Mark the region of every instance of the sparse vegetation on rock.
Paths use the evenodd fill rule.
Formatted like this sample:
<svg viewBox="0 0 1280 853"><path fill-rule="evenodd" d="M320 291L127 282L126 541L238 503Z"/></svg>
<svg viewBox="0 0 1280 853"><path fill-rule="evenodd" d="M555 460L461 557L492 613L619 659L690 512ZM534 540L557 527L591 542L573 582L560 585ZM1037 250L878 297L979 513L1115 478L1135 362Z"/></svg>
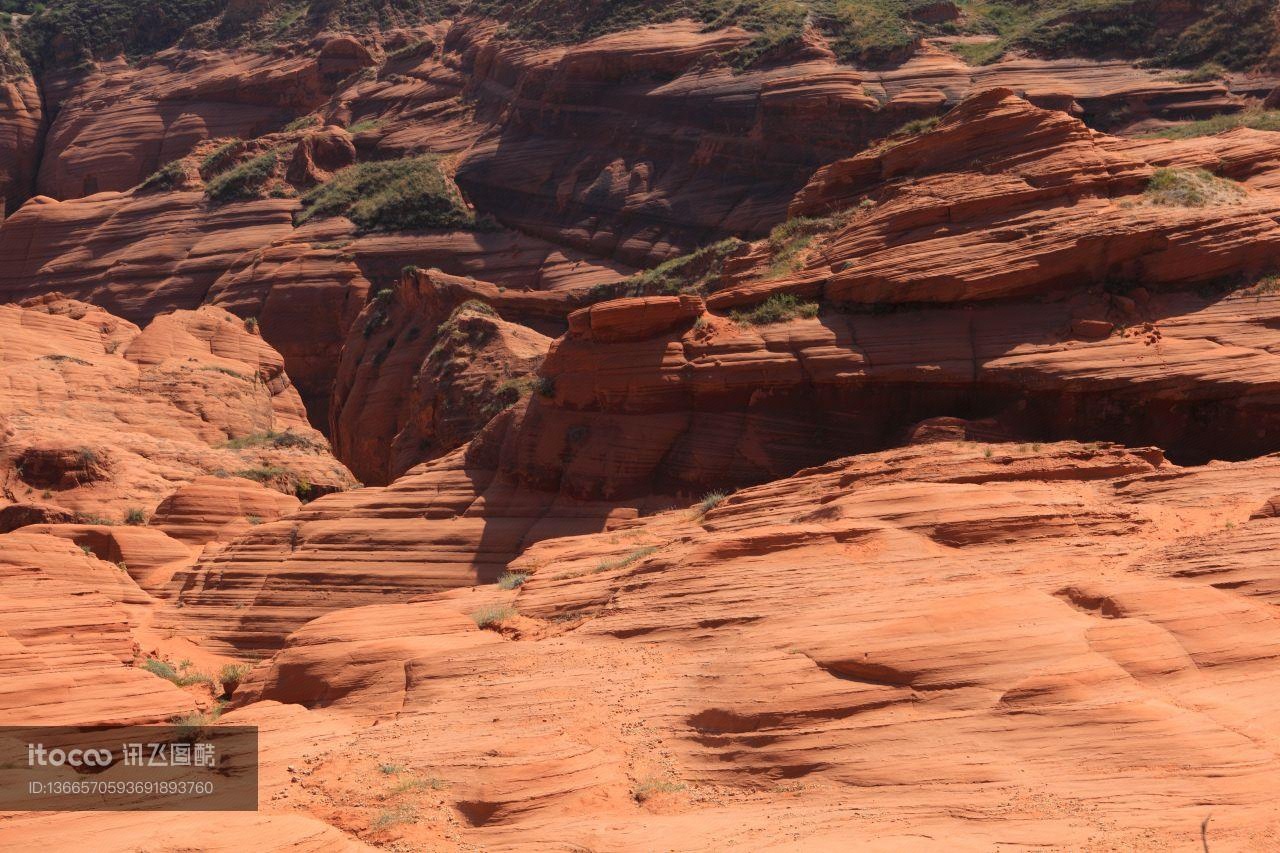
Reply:
<svg viewBox="0 0 1280 853"><path fill-rule="evenodd" d="M792 294L783 293L771 296L753 309L735 311L730 315L735 322L746 325L766 325L789 321L798 318L812 318L818 315L819 307L817 303L804 300Z"/></svg>
<svg viewBox="0 0 1280 853"><path fill-rule="evenodd" d="M1144 198L1153 205L1176 207L1204 207L1208 205L1240 203L1246 193L1238 183L1216 176L1204 169L1186 169L1162 168L1157 170L1150 180L1144 193Z"/></svg>
<svg viewBox="0 0 1280 853"><path fill-rule="evenodd" d="M438 157L427 155L421 157L358 164L339 171L331 180L302 195L302 209L295 219L300 225L317 217L346 216L366 231L381 231L432 228L470 228L476 225L475 217L440 168Z"/></svg>

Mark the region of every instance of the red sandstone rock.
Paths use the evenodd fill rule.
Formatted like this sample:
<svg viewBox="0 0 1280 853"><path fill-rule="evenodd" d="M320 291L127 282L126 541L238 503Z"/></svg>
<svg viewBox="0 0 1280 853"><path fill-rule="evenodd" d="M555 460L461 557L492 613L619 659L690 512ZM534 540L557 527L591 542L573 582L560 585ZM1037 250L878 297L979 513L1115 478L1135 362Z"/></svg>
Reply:
<svg viewBox="0 0 1280 853"><path fill-rule="evenodd" d="M610 300L570 313L568 320L571 333L596 342L611 342L646 339L690 322L705 313L704 301L694 295Z"/></svg>
<svg viewBox="0 0 1280 853"><path fill-rule="evenodd" d="M301 503L297 498L266 487L242 477L222 477L202 476L179 488L161 501L149 521L150 525L183 542L194 544L228 540L245 533L258 524L274 521L297 510Z"/></svg>
<svg viewBox="0 0 1280 853"><path fill-rule="evenodd" d="M914 843L901 820L979 849L1015 833L1034 844L1086 844L1101 823L1118 844L1157 838L1198 840L1206 804L1233 804L1211 835L1266 846L1274 756L1238 728L1262 732L1280 626L1269 604L1213 577L1170 576L1148 543L1199 548L1249 539L1273 544L1279 529L1268 520L1244 521L1276 475L1274 459L1186 469L1164 463L1158 452L1067 443L1032 446L936 443L822 465L786 480L738 492L704 514L684 509L639 519L606 533L544 541L512 566L530 576L516 591L482 587L330 614L294 632L284 649L250 676L231 719L263 707L264 741L294 741L299 725L313 726L323 759L306 764L305 787L278 776L279 801L308 809L319 795L352 803L343 824L363 827L394 800L360 795L395 787L384 775L440 779L438 793L416 801L430 814L440 805L465 816L463 838L490 846L582 843L606 830L623 847L649 848L678 831L693 850L759 842L792 825L797 837L832 841L851 831L901 849ZM517 607L518 634L480 630L468 616L491 603ZM1100 812L1047 812L1038 796L1072 797L1107 789ZM328 729L353 716L378 722L344 735ZM310 710L280 720L275 701L300 702ZM1263 574L1267 559L1256 551L1237 571ZM855 815L839 809L852 784L863 799ZM422 738L423 713L448 736ZM390 834L403 842L419 830L407 824ZM501 722L521 719L518 735ZM476 713L497 700L504 710Z"/></svg>
<svg viewBox="0 0 1280 853"><path fill-rule="evenodd" d="M301 402L284 372L282 358L234 316L213 307L161 316L143 331L97 308L55 297L18 306L0 306L0 417L6 426L0 441L0 476L7 502L43 503L83 514L87 518L122 522L132 513L144 519L159 501L183 483L212 471L245 472L290 492L304 482L316 494L353 484L349 474L328 452L324 438L307 426ZM244 447L227 446L238 439Z"/></svg>
<svg viewBox="0 0 1280 853"><path fill-rule="evenodd" d="M129 606L145 603L147 597L124 571L83 553L74 543L50 536L18 531L0 536L0 720L9 725L86 725L99 722L130 723L162 722L194 709L194 698L163 679L131 666L137 645L132 633L137 624Z"/></svg>
<svg viewBox="0 0 1280 853"><path fill-rule="evenodd" d="M43 108L35 78L29 74L7 79L0 71L0 223L10 213L19 208L34 189L35 177L39 164L40 148L43 132ZM0 51L16 53L4 34L0 32Z"/></svg>
<svg viewBox="0 0 1280 853"><path fill-rule="evenodd" d="M1280 243L1275 220L1280 194L1246 181L1236 199L1209 202L1207 206L1153 206L1139 192L1160 162L1157 152L1107 140L1065 114L1038 109L998 88L972 97L947 115L931 133L824 167L798 195L790 210L793 217L853 208L848 221L808 253L795 278L821 282L826 298L847 303L963 301L1006 297L1125 278L1156 287L1211 281L1230 274L1261 272ZM712 308L757 299L763 284L717 293ZM1280 151L1280 136L1261 133L1251 139L1259 156L1272 161ZM1198 144L1209 151L1218 147L1212 140Z"/></svg>
<svg viewBox="0 0 1280 853"><path fill-rule="evenodd" d="M295 186L309 186L326 181L338 170L355 162L356 152L350 136L345 130L337 127L327 127L320 131L305 135L295 147L289 162L286 179Z"/></svg>
<svg viewBox="0 0 1280 853"><path fill-rule="evenodd" d="M511 405L522 405L535 387L534 375L551 341L532 329L503 319L498 311L520 312L520 296L506 297L492 286L428 271L404 277L396 289L384 291L368 305L350 331L337 372L334 391L335 404L330 432L335 449L364 483L387 484L420 462L443 456L470 440L492 417Z"/></svg>

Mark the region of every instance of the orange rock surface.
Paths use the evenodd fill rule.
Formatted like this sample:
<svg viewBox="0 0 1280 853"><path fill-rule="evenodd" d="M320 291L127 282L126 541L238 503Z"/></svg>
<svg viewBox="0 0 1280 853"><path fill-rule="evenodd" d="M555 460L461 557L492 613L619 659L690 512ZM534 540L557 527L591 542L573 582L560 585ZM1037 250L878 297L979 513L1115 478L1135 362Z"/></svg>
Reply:
<svg viewBox="0 0 1280 853"><path fill-rule="evenodd" d="M260 730L257 812L0 812L0 849L138 850L1268 850L1278 847L1280 584L1280 132L1181 125L1196 118L1273 127L1274 67L1218 69L1217 25L1265 35L1265 25L1206 12L1194 68L1161 69L1160 60L1044 58L1048 44L979 30L984 4L913 3L911 37L876 69L853 67L823 20L784 36L703 20L677 20L659 3L625 12L660 22L616 32L615 9L586 10L578 44L549 21L573 4L523 4L519 23L495 4L373 4L310 4L306 10L236 0L162 49L97 44L73 67L71 28L28 66L10 42L31 19L4 13L0 43L0 724L251 724ZM1115 40L1114 21L1142 4L1028 22L1034 32ZM1203 14L1160 8L1158 28ZM983 66L964 61L990 46L1003 57ZM1111 43L1096 55L1131 56L1135 45Z"/></svg>
<svg viewBox="0 0 1280 853"><path fill-rule="evenodd" d="M678 836L680 850L827 844L862 836L887 849L919 846L944 835L953 849L984 849L1000 841L1057 848L1194 846L1206 815L1211 846L1267 848L1278 818L1269 789L1277 758L1269 742L1274 653L1280 627L1264 593L1212 573L1169 572L1170 555L1253 542L1238 571L1265 575L1275 519L1249 519L1280 473L1274 459L1180 469L1155 450L1073 444L1024 445L943 442L833 462L732 496L710 510L681 509L626 523L609 533L549 540L530 548L511 568L530 575L516 591L480 586L405 603L342 610L306 625L238 691L230 720L273 702L302 704L319 720L358 721L348 735L319 735L297 785L282 778L274 808L321 814L364 839L424 844L452 816L466 843L499 847L564 843L650 850ZM414 803L420 820L382 832L376 816L399 803ZM469 614L502 602L515 608L496 631L478 629ZM406 795L403 779L429 780ZM294 737L267 725L265 739Z"/></svg>
<svg viewBox="0 0 1280 853"><path fill-rule="evenodd" d="M354 485L349 472L329 454L324 439L307 425L301 401L284 372L282 358L234 316L212 307L161 315L142 331L98 308L56 296L0 307L0 467L5 503L41 503L77 511L89 519L143 521L174 488L205 474L243 472L292 494L302 483L317 494Z"/></svg>

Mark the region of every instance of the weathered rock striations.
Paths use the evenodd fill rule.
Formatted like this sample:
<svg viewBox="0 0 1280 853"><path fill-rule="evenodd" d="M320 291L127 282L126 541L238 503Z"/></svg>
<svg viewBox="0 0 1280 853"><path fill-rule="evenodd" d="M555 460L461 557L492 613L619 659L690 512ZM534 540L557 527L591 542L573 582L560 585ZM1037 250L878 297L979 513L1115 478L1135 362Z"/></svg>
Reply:
<svg viewBox="0 0 1280 853"><path fill-rule="evenodd" d="M1270 186L1252 184L1244 173L1280 155L1280 134L1243 132L1247 139L1214 139L1167 151L1107 139L1064 114L1037 108L999 88L970 98L946 116L933 132L821 168L790 207L792 216L810 216L853 207L849 221L813 246L795 277L831 301L851 304L945 302L1015 297L1109 282L1132 282L1150 287L1196 284L1267 270L1280 243L1280 197ZM1225 182L1221 197L1166 204L1141 192L1159 167L1210 164L1208 156L1197 158L1184 149L1199 146L1207 156L1221 147L1243 162L1231 171L1212 162L1213 170L1236 180ZM743 301L771 284L760 282L715 295L712 308Z"/></svg>
<svg viewBox="0 0 1280 853"><path fill-rule="evenodd" d="M69 199L133 187L162 165L188 154L202 141L218 138L252 138L279 128L325 103L343 80L372 63L371 57L348 38L334 38L316 50L275 54L167 50L135 66L121 60L99 65L84 77L75 72L47 85L56 94L56 115L49 129L38 178L38 193L55 198Z"/></svg>
<svg viewBox="0 0 1280 853"><path fill-rule="evenodd" d="M856 834L899 849L945 835L959 849L981 849L1011 837L1026 845L1087 846L1104 834L1111 844L1194 846L1207 813L1210 846L1265 847L1276 820L1268 783L1277 765L1269 707L1280 622L1265 602L1213 575L1169 577L1156 553L1248 539L1256 544L1245 566L1262 574L1280 526L1248 515L1273 492L1275 458L1186 470L1165 462L1158 450L1105 445L933 443L828 464L733 495L705 512L678 510L625 524L609 533L551 540L531 548L511 568L530 574L518 589L479 588L335 613L304 626L237 694L235 716L275 700L302 703L320 720L377 719L309 764L305 789L281 780L279 807L306 810L319 801L348 803L338 820L353 832L411 844L429 830L408 823L381 835L376 815L401 799L378 765L440 784L413 799L430 825L438 808L463 817L461 841L495 847L590 843L606 833L620 849L762 847L831 842ZM490 604L512 607L491 631L479 630L467 616ZM426 722L450 737L421 737Z"/></svg>
<svg viewBox="0 0 1280 853"><path fill-rule="evenodd" d="M125 665L132 663L138 646L133 633L138 624L133 611L148 598L127 573L84 552L70 540L24 531L0 535L0 720L9 725L74 725L163 722L176 715L191 712L197 704L193 696L148 672Z"/></svg>
<svg viewBox="0 0 1280 853"><path fill-rule="evenodd" d="M278 649L285 636L314 617L347 607L409 599L432 592L494 581L526 546L541 539L601 530L668 502L641 500L626 504L579 501L553 493L520 488L496 473L502 433L519 411L507 410L472 445L414 469L390 485L326 496L275 522L261 524L176 575L166 594L181 605L169 615L173 630L208 638L219 649L242 652Z"/></svg>
<svg viewBox="0 0 1280 853"><path fill-rule="evenodd" d="M0 308L0 468L5 503L44 504L79 512L88 519L140 523L174 488L203 474L239 472L291 493L298 488L312 496L354 484L349 472L329 454L324 438L307 425L301 401L284 371L281 357L232 314L210 307L158 316L144 331L97 308L56 296Z"/></svg>
<svg viewBox="0 0 1280 853"><path fill-rule="evenodd" d="M490 286L428 270L404 277L396 288L380 292L354 324L342 352L334 388L336 403L329 431L335 450L365 484L386 484L418 463L440 457L469 441L494 416L509 406L522 404L533 390L536 371L551 341L531 328L502 319L498 310L518 311L520 296L507 297ZM484 301L485 296L497 303L497 310Z"/></svg>
<svg viewBox="0 0 1280 853"><path fill-rule="evenodd" d="M17 209L34 192L35 178L39 166L44 127L44 113L36 80L24 66L20 75L5 75L0 62L0 224L6 215ZM12 52L12 46L0 32L0 53Z"/></svg>

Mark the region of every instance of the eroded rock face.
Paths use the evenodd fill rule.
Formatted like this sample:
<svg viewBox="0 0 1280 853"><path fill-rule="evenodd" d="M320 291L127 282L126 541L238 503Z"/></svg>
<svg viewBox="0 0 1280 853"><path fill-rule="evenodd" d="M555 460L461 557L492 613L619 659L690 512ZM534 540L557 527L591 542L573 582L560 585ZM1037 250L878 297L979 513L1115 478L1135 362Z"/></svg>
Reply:
<svg viewBox="0 0 1280 853"><path fill-rule="evenodd" d="M326 102L339 82L373 61L352 39L338 38L324 44L317 53L286 55L168 50L136 66L121 62L100 64L87 76L49 82L50 90L58 93L56 117L50 127L38 179L38 192L54 198L71 199L106 191L122 191L136 185L161 166L189 153L200 141L217 138L251 138L276 129Z"/></svg>
<svg viewBox="0 0 1280 853"><path fill-rule="evenodd" d="M549 492L524 489L497 474L497 456L506 424L519 413L513 409L499 416L474 444L414 469L387 487L361 489L320 498L289 517L261 524L175 576L169 593L181 606L168 616L170 629L205 637L218 649L239 654L277 649L288 634L313 618L346 607L405 600L431 592L493 582L525 547L540 539L602 530L667 502L642 500L627 504L579 501Z"/></svg>
<svg viewBox="0 0 1280 853"><path fill-rule="evenodd" d="M39 165L40 149L44 128L43 110L35 78L29 74L3 79L4 75L0 72L0 200L4 201L0 214L0 223L6 214L16 211L34 190L34 178ZM0 52L10 48L4 36L0 34Z"/></svg>
<svg viewBox="0 0 1280 853"><path fill-rule="evenodd" d="M1280 199L1265 176L1280 156L1280 136L1246 130L1184 146L1137 145L1099 135L1063 113L1039 109L998 88L971 98L946 116L934 131L879 152L871 152L822 168L790 207L794 217L855 208L850 221L825 240L798 269L796 278L821 282L826 299L847 304L950 302L1014 297L1107 282L1136 282L1148 287L1200 284L1230 275L1259 274L1271 266L1280 238L1275 219ZM1158 167L1188 167L1211 161L1214 154L1222 158L1210 168L1227 179L1222 197L1184 204L1158 203L1142 192ZM741 294L733 290L717 296L712 305L732 304Z"/></svg>
<svg viewBox="0 0 1280 853"><path fill-rule="evenodd" d="M197 309L214 282L243 254L290 233L295 199L262 199L208 208L200 191L164 193L103 193L87 198L59 202L45 196L38 196L10 215L0 230L0 298L14 301L56 291L94 303L136 323L144 323L156 314L177 309Z"/></svg>
<svg viewBox="0 0 1280 853"><path fill-rule="evenodd" d="M833 450L864 451L898 444L912 424L929 417L994 418L1008 434L1030 442L1073 436L1086 440L1122 437L1131 443L1157 443L1179 459L1240 458L1273 451L1280 436L1272 361L1280 297L1239 293L1225 298L1178 293L1150 296L1134 311L1106 293L1057 302L929 309L895 314L834 313L765 326L740 325L709 315L701 328L691 320L642 340L601 342L573 333L557 341L540 371L553 382L554 396L534 396L507 449L508 473L531 486L596 498L663 492L696 495L721 485L758 482L825 461ZM1079 318L1110 318L1117 330L1103 339L1081 339L1072 331ZM646 311L640 300L627 300L616 310Z"/></svg>
<svg viewBox="0 0 1280 853"><path fill-rule="evenodd" d="M202 476L179 488L165 498L157 507L149 522L154 527L181 541L193 544L229 540L250 531L253 526L277 520L296 511L301 504L298 498L284 494L243 477L222 477Z"/></svg>
<svg viewBox="0 0 1280 853"><path fill-rule="evenodd" d="M544 541L511 566L529 577L514 591L489 587L337 612L309 623L245 683L230 718L278 702L302 703L318 720L375 719L353 742L377 754L361 761L325 761L311 768L306 795L281 780L286 802L321 790L337 799L378 781L378 762L413 751L415 772L449 781L438 802L469 816L463 838L492 846L585 842L606 827L636 849L662 845L677 830L690 849L761 843L791 825L806 838L877 837L910 847L901 819L978 848L1016 831L1032 844L1084 844L1103 820L1113 841L1197 838L1206 803L1234 803L1217 832L1249 846L1266 843L1275 757L1261 742L1280 628L1265 589L1218 584L1227 575L1178 572L1179 550L1251 544L1234 577L1262 578L1268 563L1258 548L1280 534L1274 518L1247 520L1277 475L1275 459L1180 469L1152 449L1107 445L940 442L830 463L784 480L736 493L704 513L686 508L626 523L608 533ZM1106 790L1100 813L1045 814L1038 799ZM500 694L503 718L525 720L517 738L501 725L475 724L476 708ZM512 607L496 631L479 630L468 616L493 604ZM412 715L419 708L452 734L424 741ZM857 812L839 809L850 785L863 793ZM1170 557L1153 559L1151 544L1164 542ZM395 837L417 838L410 825Z"/></svg>
<svg viewBox="0 0 1280 853"><path fill-rule="evenodd" d="M163 315L143 330L98 308L57 296L0 308L0 415L5 425L0 454L5 503L42 504L95 519L139 523L178 485L205 474L243 473L281 490L322 493L354 484L349 472L329 454L324 438L307 425L301 401L283 370L283 359L237 317L212 307Z"/></svg>
<svg viewBox="0 0 1280 853"><path fill-rule="evenodd" d="M138 648L134 633L138 625L136 609L148 599L130 575L84 551L72 541L42 533L17 532L0 535L0 718L8 725L87 725L95 722L129 724L162 722L195 709L196 699L166 680L131 666Z"/></svg>
<svg viewBox="0 0 1280 853"><path fill-rule="evenodd" d="M1211 841L1264 849L1274 837L1276 594L1279 298L1263 275L1280 249L1280 134L1246 131L1183 141L1114 138L1098 131L1104 112L1160 120L1240 108L1255 78L1189 84L1123 63L1011 59L977 69L928 44L897 68L873 73L838 65L816 30L748 70L725 59L753 35L681 21L558 48L497 37L492 21L462 20L367 39L331 34L266 55L180 50L45 82L54 119L37 195L0 227L0 385L0 659L0 718L17 722L157 721L204 709L236 684L225 722L260 726L262 814L170 823L118 815L0 817L0 833L52 848L88 836L105 849L209 844L304 850L361 849L363 840L404 849L846 847L851 836L898 851L946 837L957 848L1194 846L1212 807ZM293 224L302 191L355 162L436 153L482 216L475 229L362 234L342 217ZM281 150L272 198L213 204L193 164L230 135L256 136L244 151ZM620 284L634 269L724 236L762 237L789 215L797 221L725 254L695 284L661 270ZM249 674L182 688L138 665L151 656L201 666L262 660ZM1143 192L1162 169L1212 171L1205 203L1170 205ZM0 103L0 165L24 155L31 115ZM192 152L175 187L129 188L161 164ZM863 149L906 121L950 111L932 131ZM330 428L336 455L373 488L360 488L309 423ZM918 16L948 21L956 5L923 3Z"/></svg>
<svg viewBox="0 0 1280 853"><path fill-rule="evenodd" d="M550 339L523 325L506 321L481 297L492 294L470 282L429 272L404 277L396 289L381 291L356 321L344 347L335 387L336 406L330 431L335 449L364 483L389 483L420 462L437 458L468 442L489 420L509 406L520 405L534 392L536 370L545 355ZM499 306L510 305L510 300L498 299Z"/></svg>

